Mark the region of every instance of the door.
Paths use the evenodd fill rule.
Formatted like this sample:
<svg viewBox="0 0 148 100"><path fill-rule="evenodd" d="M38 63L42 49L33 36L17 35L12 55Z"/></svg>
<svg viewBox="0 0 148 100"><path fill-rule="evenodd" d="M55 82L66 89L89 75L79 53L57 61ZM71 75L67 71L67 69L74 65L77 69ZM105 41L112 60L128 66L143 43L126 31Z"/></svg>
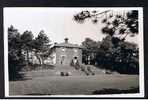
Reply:
<svg viewBox="0 0 148 100"><path fill-rule="evenodd" d="M61 55L61 59L60 63L61 65L65 65L66 61L66 56L65 55Z"/></svg>

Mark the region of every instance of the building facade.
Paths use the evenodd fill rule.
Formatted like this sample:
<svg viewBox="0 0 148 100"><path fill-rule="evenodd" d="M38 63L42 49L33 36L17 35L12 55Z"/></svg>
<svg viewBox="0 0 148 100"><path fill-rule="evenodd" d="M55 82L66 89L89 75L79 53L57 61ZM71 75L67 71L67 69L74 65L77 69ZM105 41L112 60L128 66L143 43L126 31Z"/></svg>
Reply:
<svg viewBox="0 0 148 100"><path fill-rule="evenodd" d="M55 43L53 47L52 48L52 54L51 52L52 62L53 64L62 65L70 65L72 61L76 56L79 63L80 65L82 62L82 47L76 44L72 44L68 42L68 38L65 38L65 42L61 43L57 44L59 43Z"/></svg>

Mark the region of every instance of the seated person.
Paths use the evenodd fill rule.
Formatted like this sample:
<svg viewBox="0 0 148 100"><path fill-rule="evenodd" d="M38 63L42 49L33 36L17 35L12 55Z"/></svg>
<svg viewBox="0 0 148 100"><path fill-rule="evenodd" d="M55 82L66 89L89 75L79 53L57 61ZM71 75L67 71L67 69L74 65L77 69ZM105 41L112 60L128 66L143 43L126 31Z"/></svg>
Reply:
<svg viewBox="0 0 148 100"><path fill-rule="evenodd" d="M72 61L71 65L77 69L79 69L80 68L78 59L76 58L78 57L74 57L74 59Z"/></svg>

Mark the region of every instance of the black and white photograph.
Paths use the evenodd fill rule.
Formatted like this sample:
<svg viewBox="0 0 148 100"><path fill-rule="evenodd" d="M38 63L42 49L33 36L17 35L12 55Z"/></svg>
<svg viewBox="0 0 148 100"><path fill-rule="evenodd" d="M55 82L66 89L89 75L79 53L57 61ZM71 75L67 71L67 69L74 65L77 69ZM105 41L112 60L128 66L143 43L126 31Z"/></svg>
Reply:
<svg viewBox="0 0 148 100"><path fill-rule="evenodd" d="M8 97L144 97L144 79L143 34L143 7L3 7L4 29L4 49L5 65L4 69L5 75L5 96Z"/></svg>

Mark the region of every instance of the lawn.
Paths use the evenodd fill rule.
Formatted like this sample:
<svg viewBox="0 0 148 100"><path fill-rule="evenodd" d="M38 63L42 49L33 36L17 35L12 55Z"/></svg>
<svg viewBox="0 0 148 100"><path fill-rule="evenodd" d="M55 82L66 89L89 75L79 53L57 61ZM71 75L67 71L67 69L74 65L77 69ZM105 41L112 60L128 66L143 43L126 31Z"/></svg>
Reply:
<svg viewBox="0 0 148 100"><path fill-rule="evenodd" d="M139 79L138 75L125 75L117 74L113 75L101 74L100 75L88 76L63 76L65 77L57 76L49 76L35 77L31 79L27 80L15 81L10 81L9 86L9 92L10 96L15 95L84 95L91 95L94 91L98 90L102 90L104 88L123 89L129 89L133 87L137 88L139 85Z"/></svg>

